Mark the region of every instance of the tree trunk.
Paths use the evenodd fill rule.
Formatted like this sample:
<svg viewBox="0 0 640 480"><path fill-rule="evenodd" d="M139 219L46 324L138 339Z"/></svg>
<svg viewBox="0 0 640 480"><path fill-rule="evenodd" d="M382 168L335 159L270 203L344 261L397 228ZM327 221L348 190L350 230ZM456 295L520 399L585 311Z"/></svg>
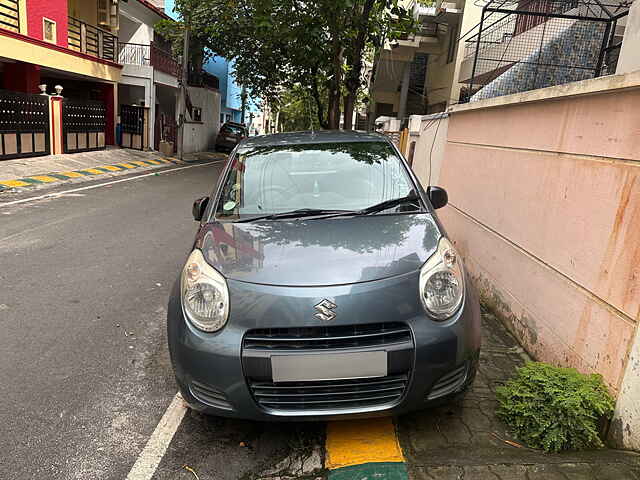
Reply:
<svg viewBox="0 0 640 480"><path fill-rule="evenodd" d="M332 45L332 66L331 79L328 86L328 117L329 129L339 129L340 121L340 114L343 60L343 48L341 44L340 33L341 24L338 12L334 11L335 16L331 25Z"/></svg>
<svg viewBox="0 0 640 480"><path fill-rule="evenodd" d="M320 126L323 129L328 129L328 123L324 116L324 106L321 100L315 76L314 74L314 78L312 82L311 92L316 104L317 115Z"/></svg>
<svg viewBox="0 0 640 480"><path fill-rule="evenodd" d="M329 129L335 130L339 129L340 115L341 111L340 106L340 98L339 89L335 89L335 83L333 82L332 87L329 93L328 125Z"/></svg>
<svg viewBox="0 0 640 480"><path fill-rule="evenodd" d="M353 130L353 120L355 101L356 98L354 94L350 93L344 96L344 130Z"/></svg>
<svg viewBox="0 0 640 480"><path fill-rule="evenodd" d="M360 17L356 24L358 32L349 55L347 55L347 60L351 68L345 81L345 85L348 92L344 99L345 109L345 124L344 128L348 130L352 129L352 122L357 95L360 85L360 80L363 64L363 54L369 27L370 16L376 0L365 0Z"/></svg>

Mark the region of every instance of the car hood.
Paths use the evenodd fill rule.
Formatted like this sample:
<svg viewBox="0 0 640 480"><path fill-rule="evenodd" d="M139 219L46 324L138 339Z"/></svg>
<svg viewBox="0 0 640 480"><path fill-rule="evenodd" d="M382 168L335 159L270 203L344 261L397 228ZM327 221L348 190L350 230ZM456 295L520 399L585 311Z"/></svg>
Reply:
<svg viewBox="0 0 640 480"><path fill-rule="evenodd" d="M201 249L208 263L229 279L262 284L290 286L321 286L364 282L403 274L419 269L436 249L441 234L432 214L377 215L321 219L262 221L250 223L210 223L203 225L196 239L196 247Z"/></svg>

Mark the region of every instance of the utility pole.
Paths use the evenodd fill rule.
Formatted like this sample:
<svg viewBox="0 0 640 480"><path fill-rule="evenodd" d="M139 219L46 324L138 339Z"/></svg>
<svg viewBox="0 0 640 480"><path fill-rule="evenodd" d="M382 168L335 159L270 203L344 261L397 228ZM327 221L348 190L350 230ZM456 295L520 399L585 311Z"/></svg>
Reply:
<svg viewBox="0 0 640 480"><path fill-rule="evenodd" d="M188 18L184 17L184 22L183 47L180 89L179 91L178 108L178 143L177 147L178 157L181 161L183 159L184 151L184 135L186 115L186 100L188 79L189 57L189 33Z"/></svg>
<svg viewBox="0 0 640 480"><path fill-rule="evenodd" d="M242 87L241 94L241 123L245 125L245 115L247 99L247 95L245 87Z"/></svg>

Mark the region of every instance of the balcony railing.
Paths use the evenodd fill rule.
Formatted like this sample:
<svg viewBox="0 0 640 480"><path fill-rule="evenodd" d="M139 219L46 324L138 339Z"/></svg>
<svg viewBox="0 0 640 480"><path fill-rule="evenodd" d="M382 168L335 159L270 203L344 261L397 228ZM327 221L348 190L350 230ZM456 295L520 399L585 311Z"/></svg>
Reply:
<svg viewBox="0 0 640 480"><path fill-rule="evenodd" d="M152 42L150 46L150 53L151 65L158 70L179 78L181 69L178 62L170 53L163 50L157 46Z"/></svg>
<svg viewBox="0 0 640 480"><path fill-rule="evenodd" d="M188 74L188 85L196 87L203 87L215 89L219 89L219 81L218 77L207 72L203 70L198 70L190 66Z"/></svg>
<svg viewBox="0 0 640 480"><path fill-rule="evenodd" d="M117 37L109 32L92 25L86 23L73 17L68 17L68 45L70 49L103 59L112 61L116 61Z"/></svg>
<svg viewBox="0 0 640 480"><path fill-rule="evenodd" d="M168 52L157 47L153 42L149 45L141 44L119 42L118 62L122 64L153 66L155 69L179 78L181 69L179 62Z"/></svg>
<svg viewBox="0 0 640 480"><path fill-rule="evenodd" d="M20 15L19 0L0 0L0 28L7 29L16 32L20 32Z"/></svg>
<svg viewBox="0 0 640 480"><path fill-rule="evenodd" d="M144 65L148 66L151 65L151 46L142 44L130 43L124 43L120 42L119 46L118 63L122 64L137 65Z"/></svg>

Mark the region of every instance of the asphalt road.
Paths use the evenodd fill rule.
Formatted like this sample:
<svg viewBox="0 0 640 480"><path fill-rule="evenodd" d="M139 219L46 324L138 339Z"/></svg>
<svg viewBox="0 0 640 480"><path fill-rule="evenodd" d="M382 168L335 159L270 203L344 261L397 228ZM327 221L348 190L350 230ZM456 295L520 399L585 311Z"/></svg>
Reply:
<svg viewBox="0 0 640 480"><path fill-rule="evenodd" d="M167 170L130 181L110 184L54 198L9 205L2 203L27 198L29 194L0 198L0 478L23 479L125 479L176 392L166 346L165 319L168 294L189 251L196 228L191 216L191 202L211 191L223 165L219 164ZM216 474L201 478L236 479L275 464L317 429L309 428L302 435L295 424L276 430L261 424L205 418L188 412L154 478L194 478L182 465L193 465Z"/></svg>

